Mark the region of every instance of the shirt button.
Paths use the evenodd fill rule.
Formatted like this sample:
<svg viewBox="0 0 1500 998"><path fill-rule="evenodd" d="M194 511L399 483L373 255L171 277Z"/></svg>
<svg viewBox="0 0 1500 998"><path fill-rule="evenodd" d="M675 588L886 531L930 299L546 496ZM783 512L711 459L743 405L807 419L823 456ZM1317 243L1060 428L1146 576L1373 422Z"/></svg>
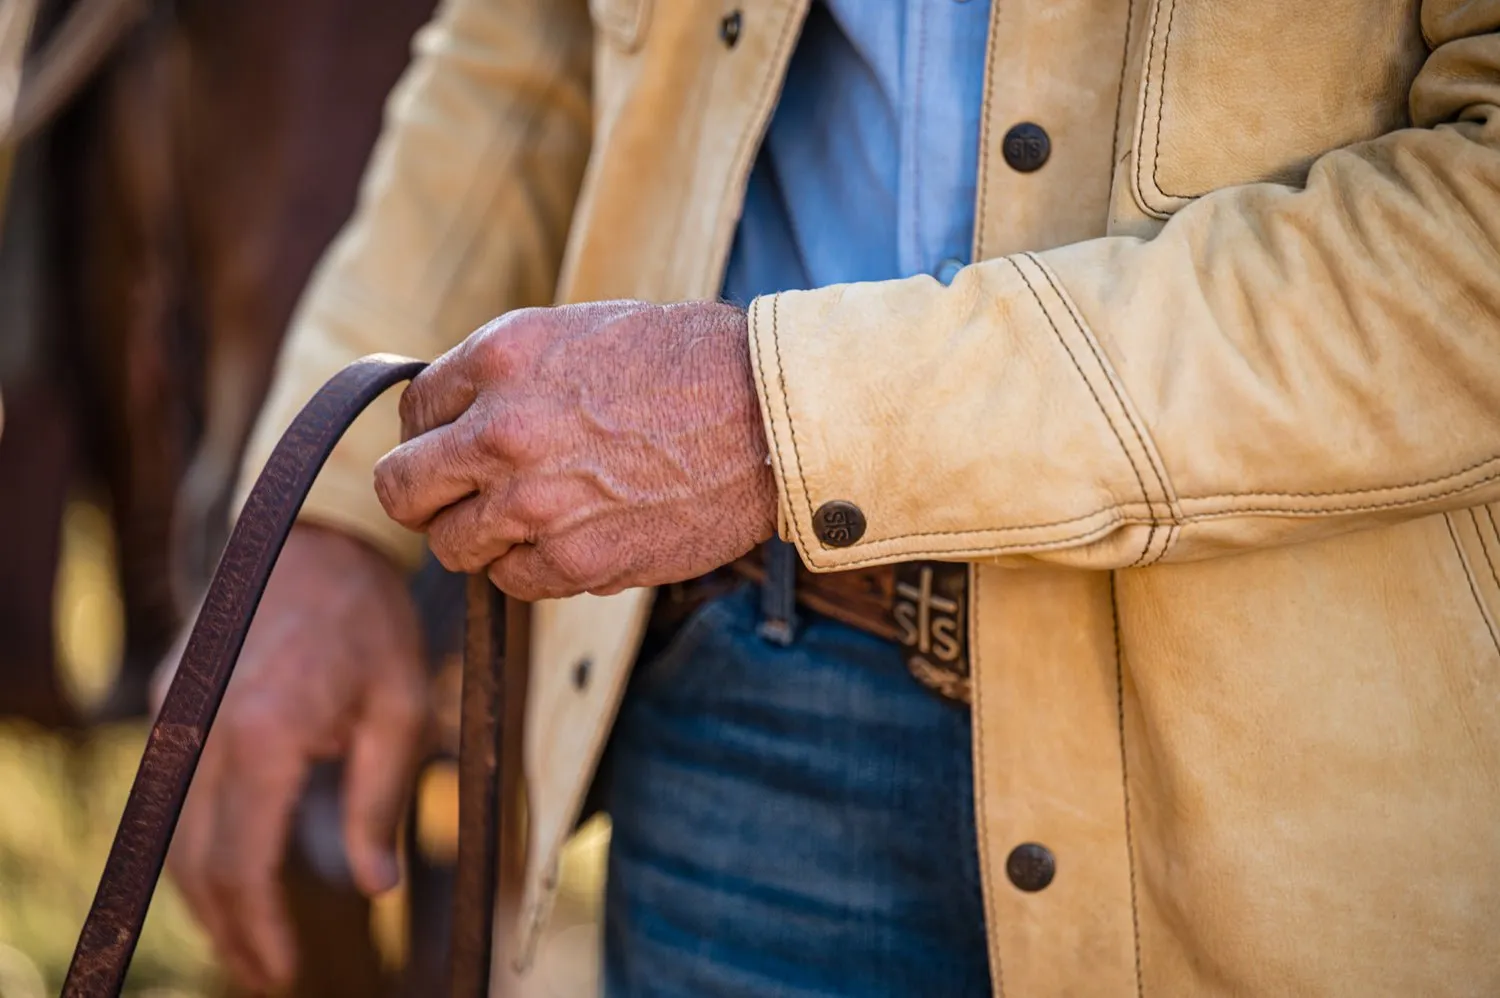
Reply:
<svg viewBox="0 0 1500 998"><path fill-rule="evenodd" d="M815 534L825 546L839 548L854 545L863 535L866 528L866 520L862 511L851 502L835 500L822 504L814 514L813 523Z"/></svg>
<svg viewBox="0 0 1500 998"><path fill-rule="evenodd" d="M950 285L965 265L963 261L955 258L947 258L941 262L935 272L935 276L943 285Z"/></svg>
<svg viewBox="0 0 1500 998"><path fill-rule="evenodd" d="M1039 125L1024 121L1012 127L1004 137L1002 147L1003 155L1008 165L1019 172L1028 173L1041 168L1047 161L1050 155L1050 137Z"/></svg>
<svg viewBox="0 0 1500 998"><path fill-rule="evenodd" d="M1056 868L1054 855L1044 846L1036 843L1024 843L1014 848L1007 858L1006 865L1007 876L1017 889L1029 893L1041 891L1053 881Z"/></svg>

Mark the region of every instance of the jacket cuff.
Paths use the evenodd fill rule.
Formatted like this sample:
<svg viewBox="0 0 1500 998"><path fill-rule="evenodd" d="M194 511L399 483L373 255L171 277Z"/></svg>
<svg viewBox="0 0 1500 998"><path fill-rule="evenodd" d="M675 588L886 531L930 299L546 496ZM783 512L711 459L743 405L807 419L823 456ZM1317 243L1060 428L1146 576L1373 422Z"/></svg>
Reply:
<svg viewBox="0 0 1500 998"><path fill-rule="evenodd" d="M1168 511L1168 489L1150 442L1101 350L1040 261L1025 255L967 267L948 288L927 276L766 296L751 303L749 326L751 357L782 508L783 532L812 570L831 571L906 560L995 558L1067 547L1088 547L1087 560L1107 564L1159 557L1171 532L1154 526ZM862 535L834 529L831 502L852 504L863 517Z"/></svg>

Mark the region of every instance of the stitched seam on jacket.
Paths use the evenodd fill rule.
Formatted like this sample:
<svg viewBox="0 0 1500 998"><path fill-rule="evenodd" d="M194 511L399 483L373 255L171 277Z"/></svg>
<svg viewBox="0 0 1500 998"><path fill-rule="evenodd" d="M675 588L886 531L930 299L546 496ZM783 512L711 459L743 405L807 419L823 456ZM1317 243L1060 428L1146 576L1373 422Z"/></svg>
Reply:
<svg viewBox="0 0 1500 998"><path fill-rule="evenodd" d="M1173 491L1167 485L1165 472L1158 462L1153 448L1148 447L1145 434L1137 421L1131 416L1122 391L1116 380L1112 366L1107 360L1095 337L1072 301L1048 267L1032 253L1025 253L1026 257L1036 265L1069 314L1081 338L1089 348L1104 375L1107 383L1135 437L1143 455L1147 458L1162 495L1162 502L1171 508L1173 504Z"/></svg>
<svg viewBox="0 0 1500 998"><path fill-rule="evenodd" d="M790 411L790 400L787 388L779 338L779 303L780 293L772 297L772 332L782 407L785 412L797 474L799 487L802 492L810 524L814 515L811 498L802 466L795 428L795 422ZM811 561L812 548L806 544L796 517L793 518L798 545L807 552Z"/></svg>
<svg viewBox="0 0 1500 998"><path fill-rule="evenodd" d="M979 834L980 815L987 815L985 788L988 782L985 766L984 740L982 719L983 686L980 645L978 632L981 574L977 566L970 566L972 585L972 603L970 609L970 642L973 674L971 720L974 740L976 813L975 820L976 840L986 921L987 946L995 997L1004 998L1004 989L999 948L1000 921L995 906L995 885L989 852L983 836Z"/></svg>
<svg viewBox="0 0 1500 998"><path fill-rule="evenodd" d="M1175 544L1182 532L1181 525L1174 523L1169 526L1167 540L1160 552L1141 567L1150 567L1162 561Z"/></svg>
<svg viewBox="0 0 1500 998"><path fill-rule="evenodd" d="M536 99L524 106L519 137L504 160L491 162L490 152L502 140L499 134L492 135L486 144L485 153L478 159L460 200L466 203L482 179L500 176L513 163L533 154L536 137L548 115L544 113L551 99L565 83L566 57L555 52L553 58L545 63L548 73ZM426 269L428 274L418 286L440 286L443 293L431 296L428 311L435 317L440 317L449 300L452 288L462 280L465 268L473 256L473 247L485 226L473 226L461 238L454 232L464 227L450 225L436 243L437 247ZM499 182L484 201L485 215L491 210L497 200L512 193L508 185ZM559 275L563 251L560 247L555 257L547 293L551 295ZM548 44L556 43L560 30L555 19L544 22ZM440 268L446 270L441 278L431 275ZM444 268L437 267L441 260Z"/></svg>
<svg viewBox="0 0 1500 998"><path fill-rule="evenodd" d="M1066 294L1050 270L1032 253L1026 255L1040 271L1071 317L1080 337L1093 355L1118 405L1153 473L1161 492L1163 504L1167 506L1169 520L1181 513L1173 500L1173 490L1168 486L1165 471L1158 461L1155 450L1147 445L1146 435L1126 404L1123 392L1112 369L1095 337L1070 298ZM1162 559L1170 548L1175 532L1169 525L1163 550L1148 561L1145 560L1150 549L1150 539L1139 563L1150 564ZM1155 511L1148 496L1147 504L1155 518Z"/></svg>
<svg viewBox="0 0 1500 998"><path fill-rule="evenodd" d="M1212 193L1215 188L1210 188L1192 193L1177 193L1164 190L1159 179L1160 149L1164 120L1164 107L1169 59L1170 42L1177 0L1171 0L1172 6L1169 15L1163 50L1161 75L1158 98L1157 127L1152 165L1152 181L1156 191L1165 197L1183 200L1192 200ZM1158 208L1159 211L1171 210L1166 208Z"/></svg>
<svg viewBox="0 0 1500 998"><path fill-rule="evenodd" d="M1164 542L1161 548L1144 561L1136 565L1126 567L1148 568L1160 562L1172 548L1178 532L1177 524L1169 523L1166 528Z"/></svg>
<svg viewBox="0 0 1500 998"><path fill-rule="evenodd" d="M1181 515L1175 520L1179 525L1245 515L1275 515L1306 519L1350 513L1395 509L1430 502L1484 486L1500 478L1500 471L1441 492L1387 502L1312 509L1298 509L1291 507L1248 507ZM953 536L1025 531L1068 525L1110 514L1112 522L1140 525L1152 523L1152 519L1119 513L1115 504L1062 520L991 527L936 531L915 532L876 539L879 544L921 537ZM1244 497L1256 497L1260 494L1249 493L1244 496L1224 495L1183 498L1183 504Z"/></svg>
<svg viewBox="0 0 1500 998"><path fill-rule="evenodd" d="M1074 535L1034 544L1022 542L998 545L986 544L972 554L974 558L982 559L1014 550L1041 551L1070 547L1096 540L1110 533L1123 522L1125 518L1116 516L1110 519L1097 528ZM937 549L926 549L912 552L894 552L851 561L813 562L819 567L827 567L831 570L844 570L874 564L886 563L901 560L918 560L929 557L947 557L955 555L953 550Z"/></svg>
<svg viewBox="0 0 1500 998"><path fill-rule="evenodd" d="M985 91L982 105L979 170L980 189L975 224L973 263L984 259L985 222L987 214L987 200L990 172L990 142L993 130L991 114L995 84L996 40L1000 0L994 0L990 15L987 36L985 78Z"/></svg>
<svg viewBox="0 0 1500 998"><path fill-rule="evenodd" d="M789 9L773 51L773 58L767 62L767 72L761 83L761 96L756 105L755 120L762 122L759 128L745 130L742 134L731 162L738 163L750 156L749 146L760 139L768 126L771 107L779 95L779 88L767 88L777 66L781 67L784 75L787 60L782 58L791 37L795 37L794 26L800 25L800 19ZM717 247L731 240L739 216L733 212L726 216L721 213L721 220L716 225L713 243ZM727 265L728 249L705 255L704 266L705 272L717 261L719 268ZM748 178L748 170L736 168L736 175L744 174ZM683 219L679 216L678 225L680 230Z"/></svg>
<svg viewBox="0 0 1500 998"><path fill-rule="evenodd" d="M1120 511L1118 506L1110 505L1088 513L1060 520L1031 524L1023 524L985 528L915 532L879 539L875 542L885 542L923 537L954 536L988 533L1011 533L1023 531L1056 527L1063 527L1108 515L1110 522L1148 523L1150 519L1138 517L1128 517Z"/></svg>
<svg viewBox="0 0 1500 998"><path fill-rule="evenodd" d="M1500 471L1471 482L1444 491L1396 501L1302 510L1286 507L1272 507L1233 509L1186 515L1180 518L1180 522L1187 523L1220 519L1244 515L1278 515L1297 518L1313 518L1350 513L1402 508L1425 503L1451 496L1483 486L1500 478Z"/></svg>
<svg viewBox="0 0 1500 998"><path fill-rule="evenodd" d="M1154 204L1146 194L1144 180L1144 151L1145 135L1150 109L1150 95L1152 72L1152 63L1155 53L1155 42L1159 25L1162 4L1171 0L1157 0L1152 13L1150 30L1145 51L1144 80L1138 126L1135 144L1137 152L1132 172L1134 192L1136 199L1145 212L1160 218L1170 217L1171 206L1162 207ZM1158 140L1160 132L1159 117L1156 126Z"/></svg>
<svg viewBox="0 0 1500 998"><path fill-rule="evenodd" d="M1039 529L1083 521L1109 513L1113 514L1101 526L1082 533L1033 544L1022 542L999 545L986 545L975 557L987 557L1013 550L1024 549L1035 551L1052 550L1095 539L1120 525L1143 525L1151 523L1152 519L1123 515L1114 507L1106 507L1092 513L1049 524L1027 524L969 530L938 531L907 534L878 539L875 543L888 544L913 538L943 536L965 536ZM1403 508L1427 503L1483 486L1500 478L1500 472L1444 492L1392 502L1310 510L1301 510L1279 507L1235 509L1182 516L1177 521L1179 526L1241 516L1267 515L1301 519L1314 519L1353 513ZM843 569L902 559L916 559L953 554L952 550L930 549L930 550L874 556L866 559L828 563L829 568Z"/></svg>
<svg viewBox="0 0 1500 998"><path fill-rule="evenodd" d="M784 374L779 367L781 363L779 342L776 338L776 324L778 295L772 296L772 311L773 341L775 345L782 405L786 410L786 421L790 430L791 419L786 391ZM761 396L771 403L771 422L773 434L778 437L774 401L770 397L762 365L758 362L753 366L758 372L756 376ZM754 351L757 358L762 357L760 335L761 299L755 299L755 320L751 325L755 340ZM777 440L768 441L775 456L778 473L783 483L786 479L784 458ZM797 545L812 555L802 533L800 519L794 515L787 517L791 521ZM799 485L805 493L805 481L801 480L800 460L798 469Z"/></svg>
<svg viewBox="0 0 1500 998"><path fill-rule="evenodd" d="M1051 314L1043 303L1031 281L1013 258L1006 257L1007 261L1021 278L1054 333L1055 337L1073 365L1095 402L1096 406L1110 428L1137 481L1144 502L1153 515L1144 548L1134 564L1139 564L1149 553L1156 533L1155 512L1144 479L1112 418L1104 406L1093 384L1085 374L1075 355L1062 336Z"/></svg>
<svg viewBox="0 0 1500 998"><path fill-rule="evenodd" d="M1164 121L1164 108L1171 35L1175 18L1176 0L1171 0L1172 6L1169 14L1163 49L1161 77L1158 98L1157 125L1152 165L1152 182L1156 190L1166 197L1187 200L1203 196L1211 191L1202 191L1190 194L1181 194L1164 191L1158 178L1158 172L1160 161L1160 150Z"/></svg>
<svg viewBox="0 0 1500 998"><path fill-rule="evenodd" d="M1475 528L1476 537L1481 552L1489 569L1492 579L1500 589L1500 573L1497 573L1495 564L1484 539L1477 513L1471 507L1468 511Z"/></svg>
<svg viewBox="0 0 1500 998"><path fill-rule="evenodd" d="M1446 514L1444 518L1445 523L1477 608L1489 634L1496 651L1500 654L1500 637L1497 632L1483 601L1469 559L1465 554L1455 528L1451 514Z"/></svg>
<svg viewBox="0 0 1500 998"><path fill-rule="evenodd" d="M1117 94L1117 103L1114 126L1114 135L1112 140L1111 169L1119 162L1120 125L1124 110L1126 76L1133 23L1133 11L1135 0L1128 0L1126 22Z"/></svg>
<svg viewBox="0 0 1500 998"><path fill-rule="evenodd" d="M1138 998L1143 998L1142 960L1136 866L1134 852L1128 768L1123 679L1123 653L1120 632L1120 617L1118 609L1115 574L1110 575L1110 596L1113 621L1116 667L1117 699L1117 719L1119 739L1121 779L1124 813L1125 842L1129 874L1135 969L1136 990Z"/></svg>
<svg viewBox="0 0 1500 998"><path fill-rule="evenodd" d="M1374 488L1309 492L1244 492L1212 494L1183 498L1181 502L1200 502L1226 499L1249 498L1326 498L1369 495L1409 488L1443 484L1500 461L1500 455L1494 455L1449 473L1425 479ZM1496 476L1492 473L1485 480Z"/></svg>

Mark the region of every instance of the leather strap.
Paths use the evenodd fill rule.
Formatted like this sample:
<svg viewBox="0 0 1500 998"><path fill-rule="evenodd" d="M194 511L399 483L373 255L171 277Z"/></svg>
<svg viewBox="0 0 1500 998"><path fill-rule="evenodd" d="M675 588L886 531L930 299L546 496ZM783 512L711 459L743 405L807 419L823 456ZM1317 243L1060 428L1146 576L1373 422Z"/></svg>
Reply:
<svg viewBox="0 0 1500 998"><path fill-rule="evenodd" d="M794 580L796 602L809 609L886 640L898 641L900 633L891 615L892 596L894 588L894 570L889 566L879 566L844 572L814 573L803 567L799 558L796 562ZM763 585L768 575L760 552L756 551L732 563L730 567L737 575Z"/></svg>
<svg viewBox="0 0 1500 998"><path fill-rule="evenodd" d="M191 780L264 588L298 511L328 454L355 417L386 389L417 374L425 366L419 361L377 354L355 362L329 380L305 406L282 437L250 493L214 575L177 670L151 732L92 905L81 932L63 988L63 998L108 998L119 994ZM500 801L494 790L499 748L496 733L504 705L495 678L496 643L489 583L481 578L471 589L470 620L474 633L464 668L465 702L474 701L473 723L461 752L460 770L472 769L479 779L460 777L466 792L459 806L478 819L463 831L482 837L477 849L461 845L457 884L468 884L465 917L474 906L487 907L494 894L494 856ZM454 952L474 965L452 969L449 986L466 998L484 995L489 975L489 922L478 933L469 931ZM471 714L466 706L464 724L469 727Z"/></svg>

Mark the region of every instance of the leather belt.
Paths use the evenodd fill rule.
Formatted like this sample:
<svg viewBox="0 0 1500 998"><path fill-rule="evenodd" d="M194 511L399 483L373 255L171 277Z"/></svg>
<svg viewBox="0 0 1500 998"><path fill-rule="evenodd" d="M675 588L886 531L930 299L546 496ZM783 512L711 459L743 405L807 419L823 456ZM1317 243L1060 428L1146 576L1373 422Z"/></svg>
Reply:
<svg viewBox="0 0 1500 998"><path fill-rule="evenodd" d="M968 566L962 563L913 562L828 573L813 573L798 561L795 579L796 602L805 608L902 646L909 672L924 685L947 698L964 703L970 702L970 681L968 621ZM739 576L763 585L767 571L761 552L754 552L729 566Z"/></svg>
<svg viewBox="0 0 1500 998"><path fill-rule="evenodd" d="M890 611L895 584L895 572L892 565L834 573L813 573L799 562L796 571L795 591L798 604L815 612L889 641L898 641L902 633ZM730 566L737 576L759 584L765 582L766 570L761 554L757 551L738 560Z"/></svg>
<svg viewBox="0 0 1500 998"><path fill-rule="evenodd" d="M189 785L258 603L295 516L329 452L356 415L386 389L423 369L423 363L380 354L357 361L333 377L305 406L282 437L247 498L199 611L180 663L156 719L63 986L63 998L106 998L119 995ZM501 597L483 576L473 576L469 584L460 732L459 836L448 995L481 998L489 993L497 875L503 904L520 865L519 808L502 806L517 790L528 625L527 604Z"/></svg>

